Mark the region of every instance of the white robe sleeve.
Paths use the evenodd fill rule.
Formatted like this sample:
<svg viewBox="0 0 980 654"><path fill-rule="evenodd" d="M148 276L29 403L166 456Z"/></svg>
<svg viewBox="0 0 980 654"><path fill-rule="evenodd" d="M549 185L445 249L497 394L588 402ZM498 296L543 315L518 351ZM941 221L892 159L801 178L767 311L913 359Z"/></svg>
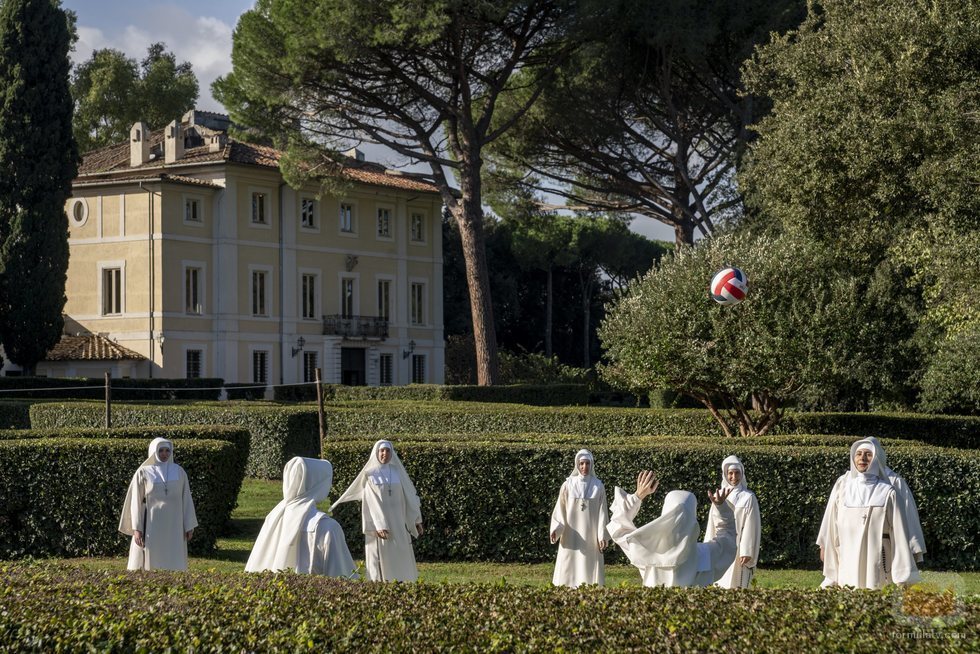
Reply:
<svg viewBox="0 0 980 654"><path fill-rule="evenodd" d="M898 503L903 512L903 516L905 520L905 525L909 538L909 544L916 561L921 562L926 551L926 547L918 512L917 506L912 493L905 480L899 477L891 482L896 491Z"/></svg>
<svg viewBox="0 0 980 654"><path fill-rule="evenodd" d="M183 486L182 490L183 496L183 529L185 533L194 529L198 526L198 522L190 490L188 477L185 470L181 469L181 473L183 480Z"/></svg>
<svg viewBox="0 0 980 654"><path fill-rule="evenodd" d="M612 516L608 524L608 533L611 538L624 552L632 561L630 544L626 538L637 529L633 522L642 504L642 500L635 494L628 494L618 486L614 489L614 501L612 509Z"/></svg>
<svg viewBox="0 0 980 654"><path fill-rule="evenodd" d="M598 490L600 494L601 500L597 533L597 541L609 543L611 540L607 528L609 520L608 515L607 500L604 487L600 482Z"/></svg>
<svg viewBox="0 0 980 654"><path fill-rule="evenodd" d="M567 495L567 481L562 484L559 492L557 501L552 513L549 534L555 533L557 538L560 539L565 528L565 522Z"/></svg>
<svg viewBox="0 0 980 654"><path fill-rule="evenodd" d="M750 557L751 560L746 567L756 567L758 560L761 537L761 515L758 501L753 493L750 506L746 513L741 533L738 537L738 550L736 556L741 557Z"/></svg>
<svg viewBox="0 0 980 654"><path fill-rule="evenodd" d="M817 543L822 548L823 556L823 570L824 580L820 586L827 587L837 585L839 569L839 538L837 520L839 499L842 487L838 482L831 492L823 518Z"/></svg>
<svg viewBox="0 0 980 654"><path fill-rule="evenodd" d="M145 497L145 489L141 469L137 469L128 487L121 513L118 532L131 537L136 530L144 532L143 518L144 514L143 498Z"/></svg>
<svg viewBox="0 0 980 654"><path fill-rule="evenodd" d="M908 532L906 528L903 509L897 495L893 493L886 506L886 522L890 523L890 539L893 552L891 562L891 577L893 582L897 584L906 583L915 583L920 579L909 542Z"/></svg>
<svg viewBox="0 0 980 654"><path fill-rule="evenodd" d="M367 480L362 499L362 519L363 533L368 534L373 534L378 531L387 530L391 529L388 525L377 489L372 487L372 482Z"/></svg>

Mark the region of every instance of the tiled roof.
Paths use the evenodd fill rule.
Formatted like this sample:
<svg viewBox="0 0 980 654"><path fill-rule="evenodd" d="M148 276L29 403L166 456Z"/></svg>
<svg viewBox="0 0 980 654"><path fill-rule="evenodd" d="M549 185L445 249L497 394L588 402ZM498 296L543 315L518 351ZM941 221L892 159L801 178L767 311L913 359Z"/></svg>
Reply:
<svg viewBox="0 0 980 654"><path fill-rule="evenodd" d="M271 147L249 143L228 138L221 149L212 152L207 144L186 148L183 157L173 164L166 164L161 153L164 133L162 129L149 132L147 136L151 152L157 156L141 166L130 167L130 147L128 142L108 146L85 153L78 171L79 176L75 181L75 185L93 185L110 181L147 180L148 174L156 176L176 166L183 172L191 164L203 164L232 163L278 169L281 152ZM351 159L349 164L342 166L341 175L353 181L374 185L421 192L439 193L438 188L431 182L420 176L393 172L375 163L355 161ZM170 180L190 182L193 178L185 173L181 175L168 174Z"/></svg>
<svg viewBox="0 0 980 654"><path fill-rule="evenodd" d="M61 339L47 354L45 361L73 361L146 360L144 356L120 345L99 334L82 334L78 335L63 335Z"/></svg>

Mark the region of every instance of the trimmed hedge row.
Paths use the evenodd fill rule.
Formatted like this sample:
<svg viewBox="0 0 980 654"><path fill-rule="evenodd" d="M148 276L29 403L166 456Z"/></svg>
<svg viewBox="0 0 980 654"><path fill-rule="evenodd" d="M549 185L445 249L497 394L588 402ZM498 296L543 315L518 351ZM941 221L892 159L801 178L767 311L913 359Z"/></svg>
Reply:
<svg viewBox="0 0 980 654"><path fill-rule="evenodd" d="M632 491L637 473L642 467L656 470L662 479L658 494L643 507L638 523L657 516L666 491L684 488L698 493L702 525L708 509L703 490L719 484L721 460L734 453L744 461L750 488L758 495L763 515L761 564L770 567L819 567L818 552L814 544L830 489L838 476L848 468L848 450L842 447L743 445L663 438L659 444L609 445L587 440L575 445L424 443L395 441L396 447L419 491L428 533L415 544L420 559L541 562L553 559L555 550L548 542L548 520L561 484L571 471L573 455L583 445L595 453L597 474L604 482L611 503L615 484ZM927 567L951 570L971 570L980 567L977 535L980 531L980 460L974 452L921 446L890 447L889 464L906 478L917 499L928 550ZM371 442L332 442L326 456L334 463L334 495L341 493L361 468L370 452ZM338 506L335 517L342 523L356 558L362 554L358 503Z"/></svg>
<svg viewBox="0 0 980 654"><path fill-rule="evenodd" d="M492 402L490 403L515 403L542 406L587 405L591 397L586 384L522 384L489 386L414 384L403 386L352 386L323 384L324 399L331 401L387 400ZM315 383L310 385L275 387L274 399L278 401L296 401L307 402L316 400Z"/></svg>
<svg viewBox="0 0 980 654"><path fill-rule="evenodd" d="M593 438L654 434L717 437L721 435L717 424L706 410L680 409L627 409L588 407L562 407L542 408L530 406L401 402L354 402L346 404L334 404L328 408L328 430L331 435L376 433L392 435L422 433L515 433L526 432L572 434ZM980 417L906 414L802 413L786 415L774 434L841 434L915 440L943 447L980 448Z"/></svg>
<svg viewBox="0 0 980 654"><path fill-rule="evenodd" d="M176 426L181 425L229 425L247 429L250 435L250 445L245 474L250 477L273 479L280 478L285 462L295 456L318 457L320 452L318 419L315 409L284 407L265 404L255 405L222 402L210 404L133 405L119 404L113 406L113 425L139 428L148 425ZM31 409L31 423L35 428L96 427L102 423L104 410L101 405L92 403L35 404Z"/></svg>
<svg viewBox="0 0 980 654"><path fill-rule="evenodd" d="M962 601L957 615L946 623L924 626L907 594L808 590L752 590L751 594L713 589L582 588L577 590L478 584L376 584L291 574L158 573L151 575L122 575L64 566L10 565L0 568L6 590L0 598L0 649L43 651L175 651L405 652L646 651L684 652L735 651L781 653L788 651L827 652L931 652L976 651L980 644L980 604ZM162 607L166 610L143 610L139 607Z"/></svg>
<svg viewBox="0 0 980 654"><path fill-rule="evenodd" d="M146 457L147 441L128 439L119 431L110 438L97 438L93 433L81 438L29 438L0 441L0 468L5 472L0 478L0 558L123 555L130 544L117 530L122 503L133 473ZM203 554L213 550L216 539L229 523L243 479L240 448L228 440L195 439L187 437L195 432L170 429L163 433L179 441L177 459L188 475L199 523L189 547L192 553ZM229 437L231 430L211 430L215 436Z"/></svg>
<svg viewBox="0 0 980 654"><path fill-rule="evenodd" d="M30 407L33 402L27 401L20 401L0 400L0 429L26 429L30 427Z"/></svg>
<svg viewBox="0 0 980 654"><path fill-rule="evenodd" d="M125 378L111 380L113 400L144 401L181 400L219 400L224 379L218 378L160 378L146 379ZM0 390L19 389L36 389L34 390L2 394L17 398L46 399L95 399L104 398L104 379L89 378L18 377L0 377ZM59 390L71 387L76 390ZM82 389L76 387L90 387Z"/></svg>

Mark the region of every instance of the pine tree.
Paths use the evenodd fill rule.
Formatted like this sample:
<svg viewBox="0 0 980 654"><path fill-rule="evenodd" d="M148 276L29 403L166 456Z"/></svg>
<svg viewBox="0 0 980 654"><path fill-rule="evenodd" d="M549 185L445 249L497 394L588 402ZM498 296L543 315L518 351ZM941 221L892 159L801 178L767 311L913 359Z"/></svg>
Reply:
<svg viewBox="0 0 980 654"><path fill-rule="evenodd" d="M72 133L72 102L69 90L69 51L71 40L69 18L58 0L0 0L0 340L8 357L30 372L62 335L66 276L69 252L65 204L71 193L71 182L77 173L78 153Z"/></svg>

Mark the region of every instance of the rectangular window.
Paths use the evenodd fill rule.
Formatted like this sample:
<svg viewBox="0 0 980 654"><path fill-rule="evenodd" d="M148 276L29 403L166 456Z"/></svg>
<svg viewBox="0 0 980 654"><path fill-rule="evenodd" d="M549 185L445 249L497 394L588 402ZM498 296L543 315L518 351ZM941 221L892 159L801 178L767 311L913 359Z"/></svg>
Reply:
<svg viewBox="0 0 980 654"><path fill-rule="evenodd" d="M266 293L267 273L264 271L252 271L252 314L255 316L267 316Z"/></svg>
<svg viewBox="0 0 980 654"><path fill-rule="evenodd" d="M425 325L425 283L412 283L410 286L410 317L412 325Z"/></svg>
<svg viewBox="0 0 980 654"><path fill-rule="evenodd" d="M379 208L377 214L377 237L387 238L391 238L391 223L390 210L385 208Z"/></svg>
<svg viewBox="0 0 980 654"><path fill-rule="evenodd" d="M185 313L198 315L202 313L202 306L200 293L202 272L200 268L185 268Z"/></svg>
<svg viewBox="0 0 980 654"><path fill-rule="evenodd" d="M390 320L390 288L391 284L390 280L378 280L378 317L383 320L387 321Z"/></svg>
<svg viewBox="0 0 980 654"><path fill-rule="evenodd" d="M411 242L425 242L425 224L424 215L420 213L412 213L410 221L411 226L410 233Z"/></svg>
<svg viewBox="0 0 980 654"><path fill-rule="evenodd" d="M307 319L317 319L316 310L317 305L316 298L317 276L314 274L303 274L301 282L302 302L302 318Z"/></svg>
<svg viewBox="0 0 980 654"><path fill-rule="evenodd" d="M353 205L346 203L341 203L339 211L339 221L340 231L351 233L354 231L353 216Z"/></svg>
<svg viewBox="0 0 980 654"><path fill-rule="evenodd" d="M318 353L314 351L303 352L303 364L304 382L316 382L316 375L315 371L318 366Z"/></svg>
<svg viewBox="0 0 980 654"><path fill-rule="evenodd" d="M190 222L201 222L202 220L200 209L200 202L196 199L185 199L185 221Z"/></svg>
<svg viewBox="0 0 980 654"><path fill-rule="evenodd" d="M122 295L121 268L105 268L102 271L102 310L103 315L114 315L122 313Z"/></svg>
<svg viewBox="0 0 980 654"><path fill-rule="evenodd" d="M252 375L254 383L267 383L268 377L268 359L269 355L268 351L260 350L256 350L252 352Z"/></svg>
<svg viewBox="0 0 980 654"><path fill-rule="evenodd" d="M307 228L314 228L316 225L316 201L311 198L301 198L301 210L300 214L301 220L301 226Z"/></svg>
<svg viewBox="0 0 980 654"><path fill-rule="evenodd" d="M257 224L267 224L266 209L266 193L254 192L252 194L251 217L252 223Z"/></svg>
<svg viewBox="0 0 980 654"><path fill-rule="evenodd" d="M382 386L389 386L393 384L393 354L381 354L379 361L379 384Z"/></svg>
<svg viewBox="0 0 980 654"><path fill-rule="evenodd" d="M341 313L343 318L351 318L354 314L354 278L343 278L341 281Z"/></svg>
<svg viewBox="0 0 980 654"><path fill-rule="evenodd" d="M412 383L421 384L426 383L426 355L422 354L412 354Z"/></svg>
<svg viewBox="0 0 980 654"><path fill-rule="evenodd" d="M190 379L202 377L202 350L186 350L186 357L185 365L186 373L186 378Z"/></svg>

